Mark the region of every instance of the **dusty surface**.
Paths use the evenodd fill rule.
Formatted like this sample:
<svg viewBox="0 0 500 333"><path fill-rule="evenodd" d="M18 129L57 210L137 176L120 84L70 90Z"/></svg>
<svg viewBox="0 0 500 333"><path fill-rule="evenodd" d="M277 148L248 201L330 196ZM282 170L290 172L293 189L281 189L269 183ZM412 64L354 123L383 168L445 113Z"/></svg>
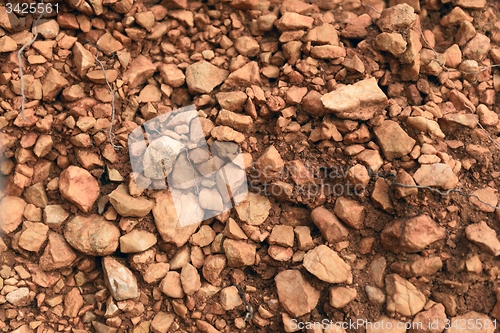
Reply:
<svg viewBox="0 0 500 333"><path fill-rule="evenodd" d="M7 8L0 5L0 129L2 189L0 197L0 331L5 332L157 332L496 332L493 320L500 319L500 267L495 258L500 254L498 193L500 170L499 110L497 94L500 89L500 14L498 2L482 0L457 0L277 1L95 0L59 2L59 13L47 14L38 23L36 41L23 49L24 115L17 52L34 37L32 15L6 15ZM158 149L146 151L134 130L147 121L168 117L172 110L193 104L197 107L200 127L170 117L172 129L157 123L149 128L149 143ZM232 146L219 146L217 158L198 148L185 153L183 141L187 132L199 134L199 140L230 142ZM364 320L394 325L374 327L296 327L323 321L340 322ZM204 179L201 191L190 175L205 175L214 166L226 165L225 174ZM132 174L131 156L145 156L147 169L141 176ZM171 177L176 196L162 189L162 170ZM397 321L423 323L423 330L397 327ZM176 207L196 223L185 226L176 213ZM243 202L221 214L230 202ZM233 159L239 144L242 160ZM244 196L245 173L250 193ZM224 178L229 189L217 183Z"/></svg>

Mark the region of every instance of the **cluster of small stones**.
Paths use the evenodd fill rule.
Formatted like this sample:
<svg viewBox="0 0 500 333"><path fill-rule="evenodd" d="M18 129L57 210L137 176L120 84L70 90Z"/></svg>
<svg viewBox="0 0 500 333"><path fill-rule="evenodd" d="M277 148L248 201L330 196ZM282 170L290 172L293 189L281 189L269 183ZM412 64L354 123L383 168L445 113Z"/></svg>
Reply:
<svg viewBox="0 0 500 333"><path fill-rule="evenodd" d="M3 156L0 171L6 178L1 200L0 331L13 333L92 332L104 333L229 332L299 331L291 319L309 321L332 314L339 320L356 317L360 308L371 308L379 315L370 321L438 321L436 332L444 332L445 319L481 321L483 328L454 326L445 332L494 332L490 317L500 319L500 288L492 282L500 277L500 268L492 259L500 254L500 245L493 220L500 220L498 205L498 148L489 136L500 133L495 95L500 89L500 74L487 66L500 64L500 22L485 0L428 0L423 7L418 0L368 0L364 2L284 0L186 1L83 0L61 2L60 12L47 15L37 24L38 38L25 53L26 122L21 115L21 83L17 67L17 50L33 38L31 16L16 17L0 7L0 141ZM180 226L174 198L168 190L146 191L140 178L130 171L128 149L117 150L108 142L107 130L113 125L116 143L129 149L129 134L147 121L193 102L197 108L203 135L210 142L234 142L242 149L243 162L235 167L259 175L248 182L271 189L271 197L251 191L239 205L203 222ZM349 168L345 181L366 190L351 196L336 196L320 191L312 197L297 194L298 188L321 182L305 161L316 154L326 159L339 155L338 163ZM425 208L433 198L413 185L456 190L465 173L472 173L474 196L467 199L468 208L448 204L431 212ZM498 304L480 313L466 306L462 296L476 280L491 282L478 292L496 296ZM193 153L192 157L180 154L172 170L172 180L177 178L175 167L183 157L179 178L202 166L209 156ZM400 202L417 202L425 212L412 216L397 214ZM397 182L411 187L393 186L383 178L372 179L369 172L395 173ZM373 228L373 209L393 218L379 230ZM111 124L113 110L107 81L116 89L116 123ZM440 23L427 31L421 23L441 12ZM459 213L466 208L484 219L471 223ZM174 138L190 129L181 126L167 133L159 127L164 137ZM219 204L215 190L201 201ZM190 200L181 200L182 209L191 210ZM251 319L245 322L248 304L253 308ZM343 328L332 327L323 332L346 332ZM107 71L96 64L96 52ZM289 178L283 171L288 168L296 171ZM458 241L465 247L455 256ZM306 332L322 332L316 325ZM215 212L220 206L201 207ZM206 183L206 192L216 185Z"/></svg>

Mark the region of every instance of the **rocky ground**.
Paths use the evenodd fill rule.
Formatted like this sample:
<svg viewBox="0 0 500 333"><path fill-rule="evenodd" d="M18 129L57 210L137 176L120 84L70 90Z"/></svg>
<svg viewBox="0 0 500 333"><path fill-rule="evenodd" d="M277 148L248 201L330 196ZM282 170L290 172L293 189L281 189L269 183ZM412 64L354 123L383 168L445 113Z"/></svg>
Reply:
<svg viewBox="0 0 500 333"><path fill-rule="evenodd" d="M31 15L12 15L0 4L0 116L1 174L5 176L0 205L0 331L5 332L107 332L330 332L500 332L493 320L500 319L500 256L498 192L500 169L500 127L496 94L500 89L500 6L497 1L475 0L328 0L219 0L197 1L177 0L69 0L59 3L59 13L45 14L36 25ZM201 123L199 133L210 142L235 142L241 149L241 161L232 160L236 150L224 149L228 162L195 149L184 155L176 144L192 129L180 122L172 130L156 124L149 139L164 151L176 151L168 172L182 199L174 197L149 175L133 173L130 157L144 157L146 147L132 133L147 121L194 103ZM213 167L211 159L229 164L231 193L242 202L222 214L229 196L209 178L195 197L192 191L198 185L180 180ZM325 321L340 322L366 320L395 326L299 328L297 324ZM181 227L175 206L185 213L204 222ZM425 323L422 329L396 327L397 322ZM162 163L154 155L148 156L150 167ZM250 194L244 196L245 174ZM168 141L154 141L162 135Z"/></svg>

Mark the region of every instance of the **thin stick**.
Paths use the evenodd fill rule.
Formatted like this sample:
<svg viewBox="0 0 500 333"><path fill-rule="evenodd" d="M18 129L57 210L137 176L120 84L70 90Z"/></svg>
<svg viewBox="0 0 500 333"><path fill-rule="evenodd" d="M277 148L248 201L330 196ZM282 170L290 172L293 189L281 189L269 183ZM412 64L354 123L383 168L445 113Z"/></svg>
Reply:
<svg viewBox="0 0 500 333"><path fill-rule="evenodd" d="M22 66L22 58L24 50L29 46L31 46L37 38L38 36L37 24L43 15L43 11L38 18L36 20L33 27L34 36L32 40L23 45L19 50L17 54L19 69L20 78L21 84L21 92L22 100L21 111L21 115L23 119L27 124L28 121L24 115L25 107L25 103L26 97L24 88L25 88L24 82L24 78Z"/></svg>

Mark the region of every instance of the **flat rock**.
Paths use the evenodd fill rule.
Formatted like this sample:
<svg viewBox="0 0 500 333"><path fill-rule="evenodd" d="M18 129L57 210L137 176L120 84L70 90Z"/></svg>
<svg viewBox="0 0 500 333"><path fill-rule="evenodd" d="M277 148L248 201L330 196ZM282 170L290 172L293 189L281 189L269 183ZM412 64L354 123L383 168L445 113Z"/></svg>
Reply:
<svg viewBox="0 0 500 333"><path fill-rule="evenodd" d="M123 80L128 86L130 90L141 85L145 83L156 71L157 67L152 63L150 59L142 55L138 55L132 62L129 68L123 75Z"/></svg>
<svg viewBox="0 0 500 333"><path fill-rule="evenodd" d="M11 304L18 307L26 306L30 301L29 289L25 287L21 287L8 293L9 294L5 295L5 299Z"/></svg>
<svg viewBox="0 0 500 333"><path fill-rule="evenodd" d="M78 313L80 309L84 304L84 300L78 288L74 287L64 296L64 310L63 314L68 317L73 318L78 317Z"/></svg>
<svg viewBox="0 0 500 333"><path fill-rule="evenodd" d="M378 85L376 78L370 78L358 82L352 85L348 85L342 86L322 96L321 101L326 109L340 118L359 120L369 120L377 111L381 111L388 105L388 101L387 97Z"/></svg>
<svg viewBox="0 0 500 333"><path fill-rule="evenodd" d="M104 257L102 261L102 266L104 273L105 282L108 287L111 294L116 301L120 301L135 298L139 295L137 281L133 273L125 266L112 257Z"/></svg>
<svg viewBox="0 0 500 333"><path fill-rule="evenodd" d="M459 180L458 178L449 165L445 163L437 163L433 164L429 164L421 165L419 169L415 173L413 177L415 181L418 185L423 186L438 187L447 190L456 188Z"/></svg>
<svg viewBox="0 0 500 333"><path fill-rule="evenodd" d="M356 298L357 294L357 292L355 288L347 287L338 287L334 288L331 288L329 294L329 304L335 308L340 309L347 305L349 303Z"/></svg>
<svg viewBox="0 0 500 333"><path fill-rule="evenodd" d="M272 206L268 198L265 196L251 192L249 192L245 200L236 206L235 205L235 209L239 219L244 222L250 225L255 226L261 225L266 220L269 215L269 212Z"/></svg>
<svg viewBox="0 0 500 333"><path fill-rule="evenodd" d="M280 303L289 314L296 318L308 313L317 306L320 296L320 292L310 285L304 278L300 271L293 269L295 270L286 270L279 273L274 277Z"/></svg>
<svg viewBox="0 0 500 333"><path fill-rule="evenodd" d="M341 241L346 240L348 236L348 231L346 227L342 224L334 214L327 209L321 206L314 209L311 213L311 218L313 222L318 228L323 236L327 241L331 243L335 243Z"/></svg>
<svg viewBox="0 0 500 333"><path fill-rule="evenodd" d="M357 200L350 199L344 196L340 196L342 197L338 197L335 203L334 210L335 215L342 220L342 222L355 229L362 229L365 216L365 207L356 201Z"/></svg>
<svg viewBox="0 0 500 333"><path fill-rule="evenodd" d="M393 313L395 312L401 315L410 317L415 315L423 309L426 302L426 296L421 292L411 283L397 274L390 274L385 277L387 299L386 308L389 313Z"/></svg>
<svg viewBox="0 0 500 333"><path fill-rule="evenodd" d="M352 283L352 278L351 267L340 258L337 253L325 245L320 245L305 254L303 261L304 268L306 268L309 272L317 277L321 280L330 283L344 283L342 282Z"/></svg>
<svg viewBox="0 0 500 333"><path fill-rule="evenodd" d="M0 202L0 210L3 214L0 214L0 223L2 230L5 234L9 234L18 228L22 221L24 210L27 203L21 198L13 196L4 196Z"/></svg>
<svg viewBox="0 0 500 333"><path fill-rule="evenodd" d="M469 201L480 210L484 212L495 212L495 207L497 206L498 200L497 194L497 190L488 186L482 189L479 189L471 193L473 196L469 197Z"/></svg>
<svg viewBox="0 0 500 333"><path fill-rule="evenodd" d="M402 129L398 123L390 120L385 120L381 125L376 127L374 130L375 135L384 155L388 160L392 160L395 158L399 158L411 152L416 141L412 138Z"/></svg>
<svg viewBox="0 0 500 333"><path fill-rule="evenodd" d="M0 38L0 53L5 53L15 51L17 48L17 43L11 37L7 36L4 36Z"/></svg>
<svg viewBox="0 0 500 333"><path fill-rule="evenodd" d="M151 210L154 206L154 202L144 198L136 198L129 195L127 185L121 184L112 192L108 195L110 202L113 206L117 213L124 217L143 217L147 215Z"/></svg>
<svg viewBox="0 0 500 333"><path fill-rule="evenodd" d="M89 255L98 256L103 256L111 254L117 250L118 246L118 241L121 233L114 223L109 222L99 215L93 214L87 217L78 215L68 221L65 227L64 234L67 241L72 247L81 252Z"/></svg>
<svg viewBox="0 0 500 333"><path fill-rule="evenodd" d="M69 217L69 214L62 206L58 205L46 205L43 211L43 219L44 223L50 227L57 227L61 226L64 221Z"/></svg>
<svg viewBox="0 0 500 333"><path fill-rule="evenodd" d="M159 313L156 313L151 323L150 327L153 333L167 333L170 327L173 323L176 316L174 313L161 312L157 312Z"/></svg>
<svg viewBox="0 0 500 333"><path fill-rule="evenodd" d="M91 208L99 195L100 191L99 185L96 179L86 170L82 168L74 166L70 166L61 173L59 179L59 190L64 198L77 206L81 210L84 212L88 212Z"/></svg>
<svg viewBox="0 0 500 333"><path fill-rule="evenodd" d="M148 232L144 230L138 230L134 229L127 234L120 237L120 251L123 253L135 253L144 251L155 245L157 241L156 236L152 233Z"/></svg>
<svg viewBox="0 0 500 333"><path fill-rule="evenodd" d="M233 267L239 267L250 266L255 263L256 249L255 245L248 243L244 241L229 239L225 239L223 243L223 247L227 260L228 266Z"/></svg>
<svg viewBox="0 0 500 333"><path fill-rule="evenodd" d="M414 13L414 8L405 3L403 4L399 4L383 10L380 17L376 23L379 28L383 31L391 32L397 30L401 29L410 28L415 22L417 18L417 14Z"/></svg>
<svg viewBox="0 0 500 333"><path fill-rule="evenodd" d="M485 251L490 254L494 256L500 255L500 242L497 237L495 230L491 228L483 221L473 224L468 225L465 229L465 233L468 240L472 242Z"/></svg>
<svg viewBox="0 0 500 333"><path fill-rule="evenodd" d="M43 101L50 101L54 100L61 90L69 85L69 81L64 78L59 72L52 67L51 66L43 81L42 87Z"/></svg>
<svg viewBox="0 0 500 333"><path fill-rule="evenodd" d="M49 228L48 226L42 223L38 223L27 221L23 222L23 229L20 234L18 242L20 247L28 251L34 252L38 252L45 241L46 241Z"/></svg>
<svg viewBox="0 0 500 333"><path fill-rule="evenodd" d="M281 31L297 30L304 29L312 29L314 21L314 18L296 13L292 12L285 12L280 19L275 22L275 26Z"/></svg>
<svg viewBox="0 0 500 333"><path fill-rule="evenodd" d="M240 91L232 91L230 92L220 92L216 94L217 101L221 107L226 110L233 111L240 111L243 106L247 100L248 96L244 92Z"/></svg>
<svg viewBox="0 0 500 333"><path fill-rule="evenodd" d="M207 94L211 92L214 88L222 83L228 77L229 73L228 71L215 66L208 62L204 61L201 61L190 65L186 69L186 82L190 91L193 93Z"/></svg>
<svg viewBox="0 0 500 333"><path fill-rule="evenodd" d="M57 233L53 232L49 232L47 245L44 250L43 254L40 258L39 263L40 268L45 271L50 271L62 268L70 267L76 259L77 255L71 247L66 241L63 236Z"/></svg>
<svg viewBox="0 0 500 333"><path fill-rule="evenodd" d="M251 61L240 68L232 72L229 75L226 80L223 87L242 87L249 86L253 84L260 85L261 83L259 66L256 61Z"/></svg>

